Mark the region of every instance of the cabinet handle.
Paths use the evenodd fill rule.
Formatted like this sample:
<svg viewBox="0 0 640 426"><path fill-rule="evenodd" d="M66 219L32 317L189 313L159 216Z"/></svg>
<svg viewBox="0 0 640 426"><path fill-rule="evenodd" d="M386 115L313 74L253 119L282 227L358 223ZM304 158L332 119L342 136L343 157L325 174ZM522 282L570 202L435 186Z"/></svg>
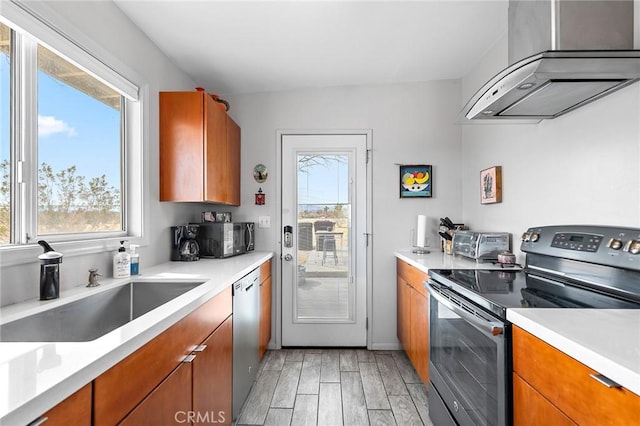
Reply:
<svg viewBox="0 0 640 426"><path fill-rule="evenodd" d="M188 354L182 361L182 363L189 363L193 361L196 357L196 355L192 354Z"/></svg>
<svg viewBox="0 0 640 426"><path fill-rule="evenodd" d="M48 419L48 417L41 417L28 424L28 426L37 426L41 425L47 421Z"/></svg>
<svg viewBox="0 0 640 426"><path fill-rule="evenodd" d="M203 344L194 347L193 352L203 352L207 347L207 345Z"/></svg>
<svg viewBox="0 0 640 426"><path fill-rule="evenodd" d="M619 388L622 386L605 376L600 374L590 374L590 377L594 379L605 386L609 388Z"/></svg>

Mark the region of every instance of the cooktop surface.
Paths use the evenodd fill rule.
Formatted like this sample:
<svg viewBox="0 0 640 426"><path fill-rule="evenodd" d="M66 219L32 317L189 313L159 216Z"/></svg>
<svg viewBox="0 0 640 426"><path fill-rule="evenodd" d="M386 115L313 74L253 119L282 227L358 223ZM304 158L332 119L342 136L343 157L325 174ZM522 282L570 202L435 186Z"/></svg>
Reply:
<svg viewBox="0 0 640 426"><path fill-rule="evenodd" d="M442 269L428 270L432 280L451 289L501 317L506 319L506 309L511 308L584 308L607 309L640 309L640 301L630 300L581 287L575 286L569 283L544 277L525 270L512 270Z"/></svg>

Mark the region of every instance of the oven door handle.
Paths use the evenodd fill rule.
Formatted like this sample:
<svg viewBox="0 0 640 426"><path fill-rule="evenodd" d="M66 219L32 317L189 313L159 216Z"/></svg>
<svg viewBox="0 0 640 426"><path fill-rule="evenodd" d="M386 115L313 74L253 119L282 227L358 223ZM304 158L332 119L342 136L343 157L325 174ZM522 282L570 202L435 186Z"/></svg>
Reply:
<svg viewBox="0 0 640 426"><path fill-rule="evenodd" d="M448 296L460 302L458 303L465 304L449 292L443 289L437 289L434 287L432 282L427 282L429 292L432 297L466 321L485 334L490 337L501 336L504 332L504 324L497 321L488 321L461 308L452 303L440 294L440 292L447 293Z"/></svg>

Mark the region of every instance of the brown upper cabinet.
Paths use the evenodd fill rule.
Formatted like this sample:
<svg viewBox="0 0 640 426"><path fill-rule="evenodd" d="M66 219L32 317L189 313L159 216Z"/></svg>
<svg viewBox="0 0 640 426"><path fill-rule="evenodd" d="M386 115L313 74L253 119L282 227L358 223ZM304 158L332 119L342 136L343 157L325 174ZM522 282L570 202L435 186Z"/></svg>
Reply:
<svg viewBox="0 0 640 426"><path fill-rule="evenodd" d="M160 92L160 134L159 138L160 150L160 201L205 202L239 206L240 202L240 128L228 115L221 104L212 99L206 92Z"/></svg>

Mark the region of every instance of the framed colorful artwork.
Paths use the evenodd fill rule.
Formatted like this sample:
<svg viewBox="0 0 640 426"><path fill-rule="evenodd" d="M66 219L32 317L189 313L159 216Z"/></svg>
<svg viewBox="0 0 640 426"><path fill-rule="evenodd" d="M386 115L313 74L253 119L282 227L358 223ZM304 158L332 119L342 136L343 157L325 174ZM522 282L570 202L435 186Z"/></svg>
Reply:
<svg viewBox="0 0 640 426"><path fill-rule="evenodd" d="M432 197L433 178L431 165L400 165L400 198Z"/></svg>
<svg viewBox="0 0 640 426"><path fill-rule="evenodd" d="M502 200L502 179L501 166L496 166L481 170L480 175L481 204L485 204L500 203Z"/></svg>

